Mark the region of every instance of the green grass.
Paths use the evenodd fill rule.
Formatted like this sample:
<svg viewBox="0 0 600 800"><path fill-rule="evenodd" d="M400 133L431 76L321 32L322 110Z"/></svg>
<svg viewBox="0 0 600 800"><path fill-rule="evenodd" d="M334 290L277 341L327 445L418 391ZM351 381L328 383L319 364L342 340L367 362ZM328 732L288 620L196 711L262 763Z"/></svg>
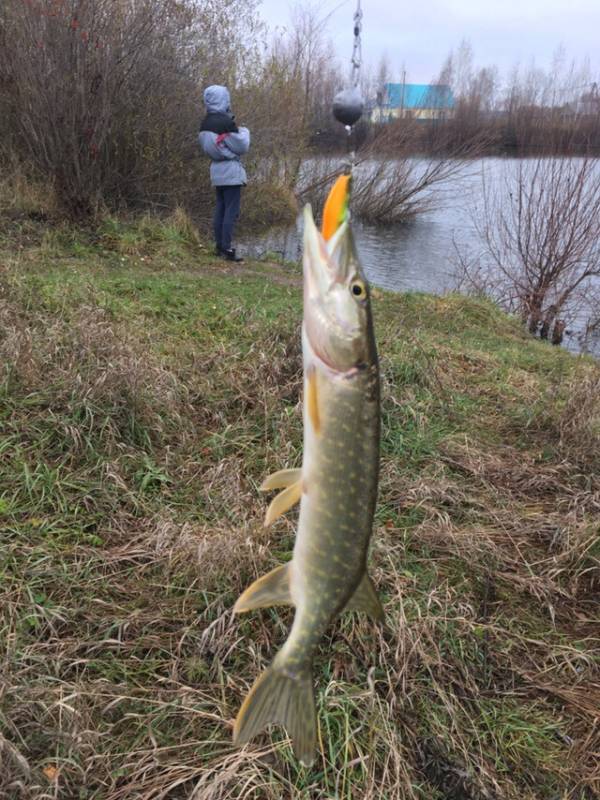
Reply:
<svg viewBox="0 0 600 800"><path fill-rule="evenodd" d="M357 615L346 615L328 632L315 664L321 752L311 770L297 765L284 733L277 728L241 752L231 746L231 723L249 686L286 638L292 613L274 608L234 619L229 612L237 596L257 575L290 558L294 537L294 514L267 530L261 526L266 504L257 489L266 473L301 463L300 275L293 267L254 262L238 268L214 260L182 214L165 221L107 219L95 230L43 227L23 217L0 224L0 704L0 796L10 798L283 798L511 800L590 800L600 792L598 712L600 423L598 364L530 339L517 323L483 300L375 292L374 307L383 381L381 487L370 566L386 608L387 624L378 628Z"/></svg>

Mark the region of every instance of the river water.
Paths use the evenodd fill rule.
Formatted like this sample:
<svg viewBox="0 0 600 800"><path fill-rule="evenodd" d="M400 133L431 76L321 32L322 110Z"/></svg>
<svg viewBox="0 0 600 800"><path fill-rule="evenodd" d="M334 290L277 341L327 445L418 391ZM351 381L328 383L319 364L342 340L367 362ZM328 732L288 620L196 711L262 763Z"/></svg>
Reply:
<svg viewBox="0 0 600 800"><path fill-rule="evenodd" d="M441 294L456 289L456 249L475 251L482 248L472 217L482 205L484 173L487 182L501 180L504 172L514 159L489 158L466 162L460 175L434 188L431 194L435 204L432 209L419 215L411 222L386 226L377 226L355 221L353 225L357 247L366 276L373 285L399 292L414 291ZM285 228L275 229L260 235L240 239L240 251L251 257L277 256L283 260L299 262L301 257L302 233L300 217L295 225ZM583 319L579 319L572 324L564 342L565 346L574 351L581 349L578 336L583 326ZM600 340L596 339L588 345L596 355L600 355Z"/></svg>

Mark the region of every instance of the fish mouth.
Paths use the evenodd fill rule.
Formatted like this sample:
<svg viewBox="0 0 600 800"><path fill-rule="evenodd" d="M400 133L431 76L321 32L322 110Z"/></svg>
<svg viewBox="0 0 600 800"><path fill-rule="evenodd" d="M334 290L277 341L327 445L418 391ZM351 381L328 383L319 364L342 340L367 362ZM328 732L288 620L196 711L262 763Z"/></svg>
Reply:
<svg viewBox="0 0 600 800"><path fill-rule="evenodd" d="M305 296L314 299L325 296L334 283L342 283L347 279L350 265L348 256L352 247L348 222L344 221L330 239L326 241L314 222L311 206L307 205L304 210L303 268Z"/></svg>
<svg viewBox="0 0 600 800"><path fill-rule="evenodd" d="M303 260L304 288L305 300L310 299L315 300L329 292L333 277L329 262L329 258L325 241L315 225L311 206L307 205L304 209L303 219L304 223Z"/></svg>
<svg viewBox="0 0 600 800"><path fill-rule="evenodd" d="M328 369L340 375L347 373L349 369L354 369L354 365L348 364L347 358L340 359L339 344L348 353L361 331L352 321L332 312L331 297L336 284L345 284L353 267L351 255L354 251L348 223L344 220L328 242L316 227L310 205L304 208L304 240L303 261L304 283L304 328L307 339L314 354ZM333 342L338 343L335 348Z"/></svg>
<svg viewBox="0 0 600 800"><path fill-rule="evenodd" d="M343 281L347 278L353 249L349 228L349 206L351 175L343 174L338 177L331 189L324 204L322 230L317 229L310 205L306 205L304 211L304 270L305 288L311 296L324 296L333 283Z"/></svg>

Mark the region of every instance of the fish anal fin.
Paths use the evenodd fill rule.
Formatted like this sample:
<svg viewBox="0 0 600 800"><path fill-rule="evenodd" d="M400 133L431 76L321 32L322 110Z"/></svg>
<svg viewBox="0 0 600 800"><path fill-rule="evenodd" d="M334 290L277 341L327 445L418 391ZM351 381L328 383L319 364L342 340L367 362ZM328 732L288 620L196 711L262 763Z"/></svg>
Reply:
<svg viewBox="0 0 600 800"><path fill-rule="evenodd" d="M314 430L318 434L321 428L318 400L317 375L314 366L307 371L307 380L306 399L308 415Z"/></svg>
<svg viewBox="0 0 600 800"><path fill-rule="evenodd" d="M298 480L297 482L289 486L277 495L270 504L267 510L264 523L265 527L270 525L278 518L285 513L296 504L300 500L302 493L302 480Z"/></svg>
<svg viewBox="0 0 600 800"><path fill-rule="evenodd" d="M266 728L269 723L277 723L283 725L292 740L294 752L298 758L307 767L314 761L317 735L316 714L312 677L309 667L293 673L276 666L272 666L259 676L242 705L235 721L233 739L235 744L243 745Z"/></svg>
<svg viewBox="0 0 600 800"><path fill-rule="evenodd" d="M260 491L270 491L276 489L281 489L286 488L296 483L301 480L302 470L300 469L284 469L276 472L267 477L260 486Z"/></svg>
<svg viewBox="0 0 600 800"><path fill-rule="evenodd" d="M290 593L289 563L277 567L259 578L248 587L237 600L233 609L234 613L240 613L255 609L277 605L293 605Z"/></svg>
<svg viewBox="0 0 600 800"><path fill-rule="evenodd" d="M384 619L384 610L371 579L365 570L362 580L352 596L342 611L359 611L367 614L376 621L382 622Z"/></svg>

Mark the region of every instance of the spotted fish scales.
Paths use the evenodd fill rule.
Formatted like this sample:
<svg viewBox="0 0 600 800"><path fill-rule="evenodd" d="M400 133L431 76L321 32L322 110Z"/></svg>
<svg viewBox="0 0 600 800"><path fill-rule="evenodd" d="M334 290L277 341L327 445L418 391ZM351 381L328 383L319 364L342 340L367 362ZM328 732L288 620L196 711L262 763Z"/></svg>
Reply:
<svg viewBox="0 0 600 800"><path fill-rule="evenodd" d="M346 212L349 182L345 176L337 181L325 206L323 236L316 230L310 208L305 209L303 357L304 373L304 441L302 469L283 470L267 478L261 489L282 489L267 510L266 525L300 501L298 531L292 560L257 580L236 602L236 613L275 604L292 604L296 610L291 632L269 668L257 680L241 708L235 723L234 740L242 745L272 722L283 724L292 738L295 753L305 765L313 761L316 745L316 719L312 667L315 650L332 620L343 610L361 610L380 620L384 614L367 571L367 558L377 494L380 426L378 363L367 284L360 268Z"/></svg>

